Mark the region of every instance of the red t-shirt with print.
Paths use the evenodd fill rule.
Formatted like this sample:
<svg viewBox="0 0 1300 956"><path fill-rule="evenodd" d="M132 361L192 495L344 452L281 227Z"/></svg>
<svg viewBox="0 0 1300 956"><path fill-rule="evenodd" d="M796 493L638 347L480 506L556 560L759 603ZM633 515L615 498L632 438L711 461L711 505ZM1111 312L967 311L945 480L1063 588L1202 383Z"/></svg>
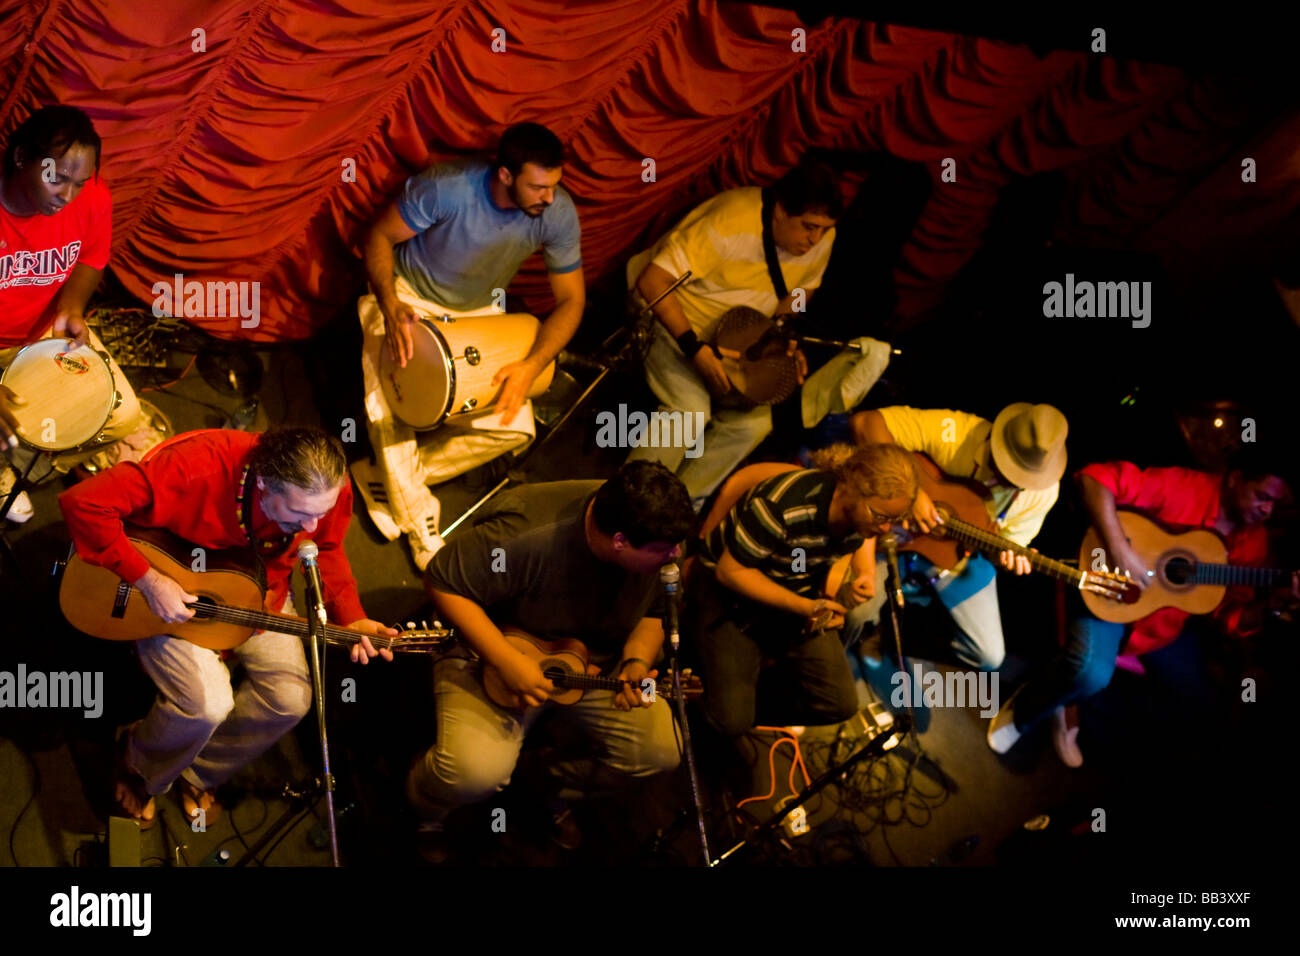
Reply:
<svg viewBox="0 0 1300 956"><path fill-rule="evenodd" d="M108 187L97 177L88 181L75 199L55 215L14 216L0 204L0 348L26 344L39 339L53 321L52 301L78 262L100 270L108 264L111 241L111 197Z"/></svg>

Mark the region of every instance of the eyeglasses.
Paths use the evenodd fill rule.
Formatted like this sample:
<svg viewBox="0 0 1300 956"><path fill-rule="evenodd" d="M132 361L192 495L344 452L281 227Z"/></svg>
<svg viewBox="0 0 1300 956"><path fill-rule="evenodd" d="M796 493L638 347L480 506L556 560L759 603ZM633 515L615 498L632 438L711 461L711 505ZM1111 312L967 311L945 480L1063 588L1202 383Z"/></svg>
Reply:
<svg viewBox="0 0 1300 956"><path fill-rule="evenodd" d="M897 515L889 515L876 512L870 505L866 505L867 509L870 518L873 523L883 525L891 525L903 521L908 517L910 512Z"/></svg>

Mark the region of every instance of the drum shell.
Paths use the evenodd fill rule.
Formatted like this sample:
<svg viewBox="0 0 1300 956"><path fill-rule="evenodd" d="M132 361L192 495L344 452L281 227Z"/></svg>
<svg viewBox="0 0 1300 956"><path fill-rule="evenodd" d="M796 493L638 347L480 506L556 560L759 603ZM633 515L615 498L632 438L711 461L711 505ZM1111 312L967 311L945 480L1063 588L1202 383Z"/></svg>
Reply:
<svg viewBox="0 0 1300 956"><path fill-rule="evenodd" d="M51 337L21 348L0 377L0 383L10 388L26 402L10 409L18 423L17 435L24 444L41 451L66 452L92 444L102 433L120 399L111 366L105 355L85 345L69 350L67 339ZM46 438L50 426L56 437Z"/></svg>
<svg viewBox="0 0 1300 956"><path fill-rule="evenodd" d="M413 330L414 354L403 369L390 359L386 346L380 349L379 376L386 401L396 417L417 430L426 430L462 415L485 412L499 395L500 386L492 387L492 379L503 366L526 357L536 337L540 322L531 315L521 313L419 320ZM549 388L554 371L553 362L535 380L527 396L532 398ZM476 365L466 354L477 355Z"/></svg>

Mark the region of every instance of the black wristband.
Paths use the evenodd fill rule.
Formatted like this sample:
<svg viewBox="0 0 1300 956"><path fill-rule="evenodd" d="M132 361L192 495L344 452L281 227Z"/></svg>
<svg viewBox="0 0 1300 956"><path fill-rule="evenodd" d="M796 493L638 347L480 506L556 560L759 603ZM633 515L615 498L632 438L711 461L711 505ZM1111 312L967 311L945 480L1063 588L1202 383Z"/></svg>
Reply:
<svg viewBox="0 0 1300 956"><path fill-rule="evenodd" d="M700 349L704 347L704 343L700 342L694 330L689 329L675 339L679 348L688 359L693 357Z"/></svg>
<svg viewBox="0 0 1300 956"><path fill-rule="evenodd" d="M620 672L625 669L627 665L634 662L642 664L648 672L651 668L651 665L646 661L640 658L626 658L620 663L619 668Z"/></svg>

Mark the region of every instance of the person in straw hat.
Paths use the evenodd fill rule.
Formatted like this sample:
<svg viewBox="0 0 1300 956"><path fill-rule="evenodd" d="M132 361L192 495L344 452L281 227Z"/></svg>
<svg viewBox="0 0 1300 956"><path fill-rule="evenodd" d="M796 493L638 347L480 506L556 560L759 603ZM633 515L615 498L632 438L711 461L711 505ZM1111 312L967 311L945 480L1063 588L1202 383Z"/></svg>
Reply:
<svg viewBox="0 0 1300 956"><path fill-rule="evenodd" d="M947 476L980 482L989 490L988 508L1001 536L1027 547L1041 529L1044 519L1058 497L1060 480L1066 470L1067 419L1052 405L1020 402L1005 407L993 421L962 411L895 406L856 413L849 422L856 443L891 442L913 452L925 453ZM920 583L915 595L932 594L948 611L957 626L952 648L959 661L985 671L1000 668L1005 654L994 563L980 555L971 555L964 565L951 571L940 570L918 554L900 554L900 571L906 579ZM851 642L863 628L875 630L885 598L885 565L880 563L875 597L852 610L846 624L845 638ZM912 525L923 534L940 521L933 502L922 490L912 510ZM998 556L998 565L1019 575L1030 572L1029 559L1008 550Z"/></svg>

